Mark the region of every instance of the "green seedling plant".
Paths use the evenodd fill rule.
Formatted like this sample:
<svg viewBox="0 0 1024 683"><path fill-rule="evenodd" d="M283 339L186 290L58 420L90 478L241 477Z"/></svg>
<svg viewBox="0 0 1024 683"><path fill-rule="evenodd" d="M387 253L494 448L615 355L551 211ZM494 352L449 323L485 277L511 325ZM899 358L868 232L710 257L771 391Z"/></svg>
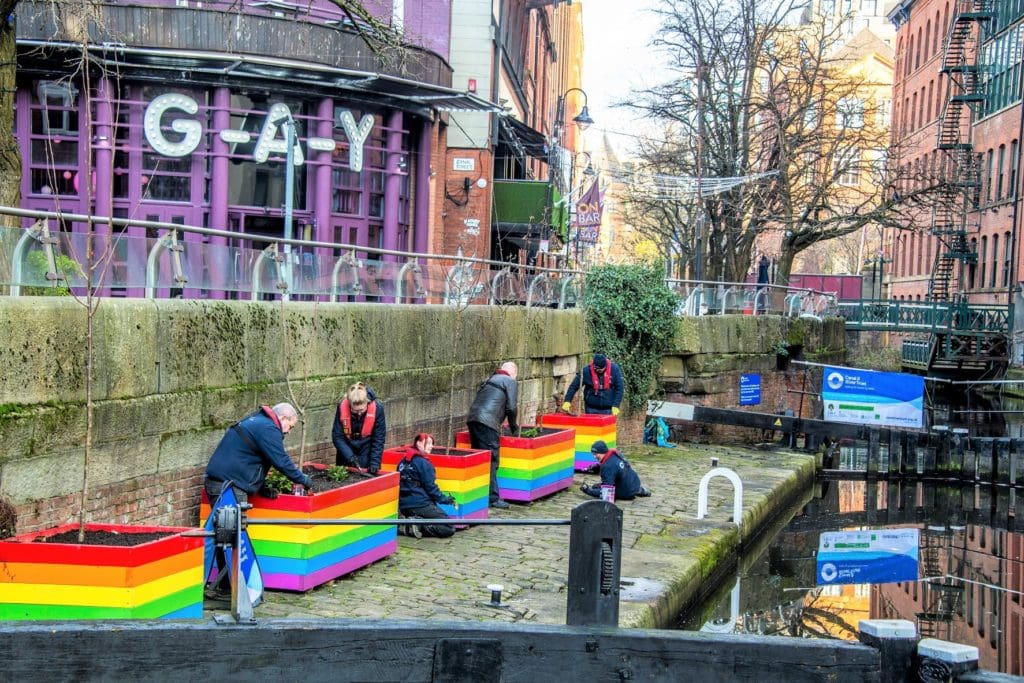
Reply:
<svg viewBox="0 0 1024 683"><path fill-rule="evenodd" d="M326 469L327 478L331 481L338 482L342 482L348 479L350 473L345 467L339 466L331 466Z"/></svg>
<svg viewBox="0 0 1024 683"><path fill-rule="evenodd" d="M291 494L293 484L291 480L274 468L268 474L265 481L265 486L269 489L282 493Z"/></svg>

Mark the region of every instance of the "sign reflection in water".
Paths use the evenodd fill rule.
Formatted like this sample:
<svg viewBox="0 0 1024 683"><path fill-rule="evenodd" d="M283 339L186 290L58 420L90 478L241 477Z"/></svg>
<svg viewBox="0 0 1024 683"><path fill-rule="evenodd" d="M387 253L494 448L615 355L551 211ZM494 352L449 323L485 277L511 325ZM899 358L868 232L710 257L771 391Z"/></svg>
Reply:
<svg viewBox="0 0 1024 683"><path fill-rule="evenodd" d="M717 594L715 604L701 606L679 621L683 629L856 639L858 621L867 618L906 619L918 624L919 634L978 647L981 669L1024 675L1024 491L995 487L941 487L909 482L821 481L819 493L757 556L740 558L740 577L729 579ZM867 529L914 528L920 533L920 580L885 584L816 586L816 554L821 533Z"/></svg>

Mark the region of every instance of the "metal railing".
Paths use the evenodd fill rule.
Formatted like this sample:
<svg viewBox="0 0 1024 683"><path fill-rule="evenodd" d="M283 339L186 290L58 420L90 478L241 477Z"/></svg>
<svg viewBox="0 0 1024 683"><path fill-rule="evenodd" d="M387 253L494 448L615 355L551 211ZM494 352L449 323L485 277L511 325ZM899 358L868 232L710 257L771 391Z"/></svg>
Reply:
<svg viewBox="0 0 1024 683"><path fill-rule="evenodd" d="M1012 305L978 305L959 302L908 302L892 300L865 299L840 302L837 306L837 314L846 319L847 329L856 330L879 330L921 332L971 332L983 334L1009 334L1012 320Z"/></svg>
<svg viewBox="0 0 1024 683"><path fill-rule="evenodd" d="M163 222L0 207L0 213L34 221L28 228L0 228L0 282L14 296L50 294L59 287L77 294L85 291L87 274L97 296L151 298L207 298L253 300L285 299L336 302L409 303L443 305L518 305L564 309L578 305L586 285L586 272L488 260L464 255L461 249L454 255L425 254L335 243L257 235ZM809 289L756 284L669 280L665 284L681 296L679 315L755 313L821 317L835 312L835 294ZM86 255L91 247L94 267L88 269Z"/></svg>

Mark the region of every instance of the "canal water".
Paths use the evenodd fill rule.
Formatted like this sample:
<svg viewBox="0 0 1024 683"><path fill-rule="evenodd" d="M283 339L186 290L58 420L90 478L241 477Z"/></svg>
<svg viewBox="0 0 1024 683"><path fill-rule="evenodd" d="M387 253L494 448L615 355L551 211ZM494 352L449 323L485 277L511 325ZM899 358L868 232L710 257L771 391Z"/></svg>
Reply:
<svg viewBox="0 0 1024 683"><path fill-rule="evenodd" d="M906 619L917 624L920 634L979 647L981 669L1020 675L1024 673L1024 491L988 486L944 486L904 481L870 481L862 480L819 480L814 496L775 536L739 559L737 571L705 602L681 617L679 628L724 633L752 633L807 638L856 639L858 621L867 618ZM920 535L918 580L895 583L817 586L816 557L823 532L916 527ZM844 448L839 455L851 466L858 464L860 449Z"/></svg>

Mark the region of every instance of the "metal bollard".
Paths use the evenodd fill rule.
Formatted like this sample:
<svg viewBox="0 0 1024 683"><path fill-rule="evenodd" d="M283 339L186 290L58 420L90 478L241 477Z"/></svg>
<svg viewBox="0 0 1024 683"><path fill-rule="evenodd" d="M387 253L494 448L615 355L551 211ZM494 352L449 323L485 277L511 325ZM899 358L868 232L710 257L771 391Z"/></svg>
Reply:
<svg viewBox="0 0 1024 683"><path fill-rule="evenodd" d="M622 530L623 515L622 510L612 503L600 500L583 502L573 509L571 516L566 624L581 626L617 626L619 613Z"/></svg>

